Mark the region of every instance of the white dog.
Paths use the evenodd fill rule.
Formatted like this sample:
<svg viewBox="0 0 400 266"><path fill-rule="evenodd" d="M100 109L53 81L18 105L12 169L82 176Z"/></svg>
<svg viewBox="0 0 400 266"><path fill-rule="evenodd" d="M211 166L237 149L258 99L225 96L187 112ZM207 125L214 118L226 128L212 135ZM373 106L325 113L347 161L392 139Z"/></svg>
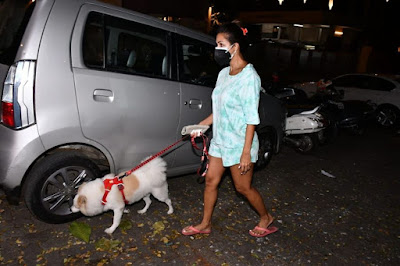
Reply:
<svg viewBox="0 0 400 266"><path fill-rule="evenodd" d="M74 199L74 203L71 209L72 213L81 211L85 216L93 216L109 210L114 210L113 225L104 231L111 235L119 225L125 208L125 203L123 198L123 194L125 195L126 203L131 204L138 201L143 198L145 202L145 207L137 212L141 214L145 213L151 204L150 194L160 201L165 203L169 206L168 214L173 213L173 208L168 195L168 185L166 179L166 162L159 157L157 157L131 174L123 178L124 189L122 194L117 185L113 185L106 198L106 202L102 203L102 200L105 193L105 185L104 180L108 182L115 178L115 174L109 174L100 179L96 179L92 181L83 184L79 187L78 192Z"/></svg>

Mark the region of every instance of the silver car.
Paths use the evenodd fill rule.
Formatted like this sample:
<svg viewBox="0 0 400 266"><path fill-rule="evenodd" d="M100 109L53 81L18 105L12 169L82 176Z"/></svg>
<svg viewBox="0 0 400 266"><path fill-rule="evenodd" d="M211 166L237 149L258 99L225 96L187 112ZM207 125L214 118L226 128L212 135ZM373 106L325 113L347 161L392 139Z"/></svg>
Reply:
<svg viewBox="0 0 400 266"><path fill-rule="evenodd" d="M99 177L105 173L122 171L130 169L146 157L159 151L182 137L180 131L183 126L196 123L211 114L211 95L219 69L213 60L214 38L143 14L95 1L46 0L34 1L25 9L11 6L18 1L5 0L0 11L0 78L2 91L0 137L0 183L11 201L22 195L29 210L40 220L51 223L62 223L78 218L70 209L74 195L81 182ZM278 151L284 123L284 112L279 102L268 95L263 95L260 108L262 124L258 128L261 141L259 168L266 165L272 153ZM193 150L190 141L186 141L163 157L168 163L168 175L191 173L199 167L200 155Z"/></svg>

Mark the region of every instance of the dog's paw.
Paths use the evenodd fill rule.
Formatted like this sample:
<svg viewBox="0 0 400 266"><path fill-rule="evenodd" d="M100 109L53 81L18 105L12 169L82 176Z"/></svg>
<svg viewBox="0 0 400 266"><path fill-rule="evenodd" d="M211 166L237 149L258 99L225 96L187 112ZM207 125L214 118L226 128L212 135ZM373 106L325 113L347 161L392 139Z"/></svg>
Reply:
<svg viewBox="0 0 400 266"><path fill-rule="evenodd" d="M123 212L127 214L128 213L130 213L130 210L126 208L125 208Z"/></svg>
<svg viewBox="0 0 400 266"><path fill-rule="evenodd" d="M145 210L141 209L143 210L138 210L137 212L138 214L142 214L146 213L147 210Z"/></svg>
<svg viewBox="0 0 400 266"><path fill-rule="evenodd" d="M115 231L110 227L111 228L107 228L104 232L110 235Z"/></svg>
<svg viewBox="0 0 400 266"><path fill-rule="evenodd" d="M173 209L171 209L166 213L168 214L172 214L173 213Z"/></svg>

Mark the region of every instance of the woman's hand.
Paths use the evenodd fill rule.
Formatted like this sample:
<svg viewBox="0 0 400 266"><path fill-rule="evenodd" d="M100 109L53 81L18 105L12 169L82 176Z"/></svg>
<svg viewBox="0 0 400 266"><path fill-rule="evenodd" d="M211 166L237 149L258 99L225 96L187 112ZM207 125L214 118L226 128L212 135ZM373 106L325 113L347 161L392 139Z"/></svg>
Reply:
<svg viewBox="0 0 400 266"><path fill-rule="evenodd" d="M240 159L240 163L238 167L240 170L241 168L241 174L243 175L247 173L251 168L252 164L251 161L251 157L250 152L243 152Z"/></svg>
<svg viewBox="0 0 400 266"><path fill-rule="evenodd" d="M202 130L200 129L194 129L196 130L192 130L190 134L191 138L193 138L200 137L202 133Z"/></svg>
<svg viewBox="0 0 400 266"><path fill-rule="evenodd" d="M204 125L211 126L211 125L213 121L213 114L211 113L208 117L201 121L198 125ZM197 137L201 136L201 130L192 130L190 134L193 139L193 137Z"/></svg>

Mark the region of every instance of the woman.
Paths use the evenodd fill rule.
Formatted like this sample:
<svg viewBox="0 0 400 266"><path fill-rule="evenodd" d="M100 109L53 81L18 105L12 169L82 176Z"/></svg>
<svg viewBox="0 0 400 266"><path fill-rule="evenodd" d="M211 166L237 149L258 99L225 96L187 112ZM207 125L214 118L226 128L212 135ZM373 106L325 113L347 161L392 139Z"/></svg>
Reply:
<svg viewBox="0 0 400 266"><path fill-rule="evenodd" d="M257 160L259 144L255 129L259 121L258 109L260 89L260 79L252 64L248 63L243 56L247 44L245 38L246 30L233 23L229 23L219 27L216 38L215 59L220 65L230 65L220 71L215 88L212 95L213 113L198 124L205 125L213 125L213 138L210 144L209 155L209 168L207 173L204 194L204 207L203 218L200 224L185 227L182 231L183 235L206 234L211 233L211 219L217 198L218 186L226 168L230 169L235 188L240 193L244 195L260 216L260 220L257 226L248 232L254 237L263 237L276 231L277 227L269 227L274 218L268 213L260 194L251 184L253 173L253 165ZM193 131L192 135L197 133Z"/></svg>

